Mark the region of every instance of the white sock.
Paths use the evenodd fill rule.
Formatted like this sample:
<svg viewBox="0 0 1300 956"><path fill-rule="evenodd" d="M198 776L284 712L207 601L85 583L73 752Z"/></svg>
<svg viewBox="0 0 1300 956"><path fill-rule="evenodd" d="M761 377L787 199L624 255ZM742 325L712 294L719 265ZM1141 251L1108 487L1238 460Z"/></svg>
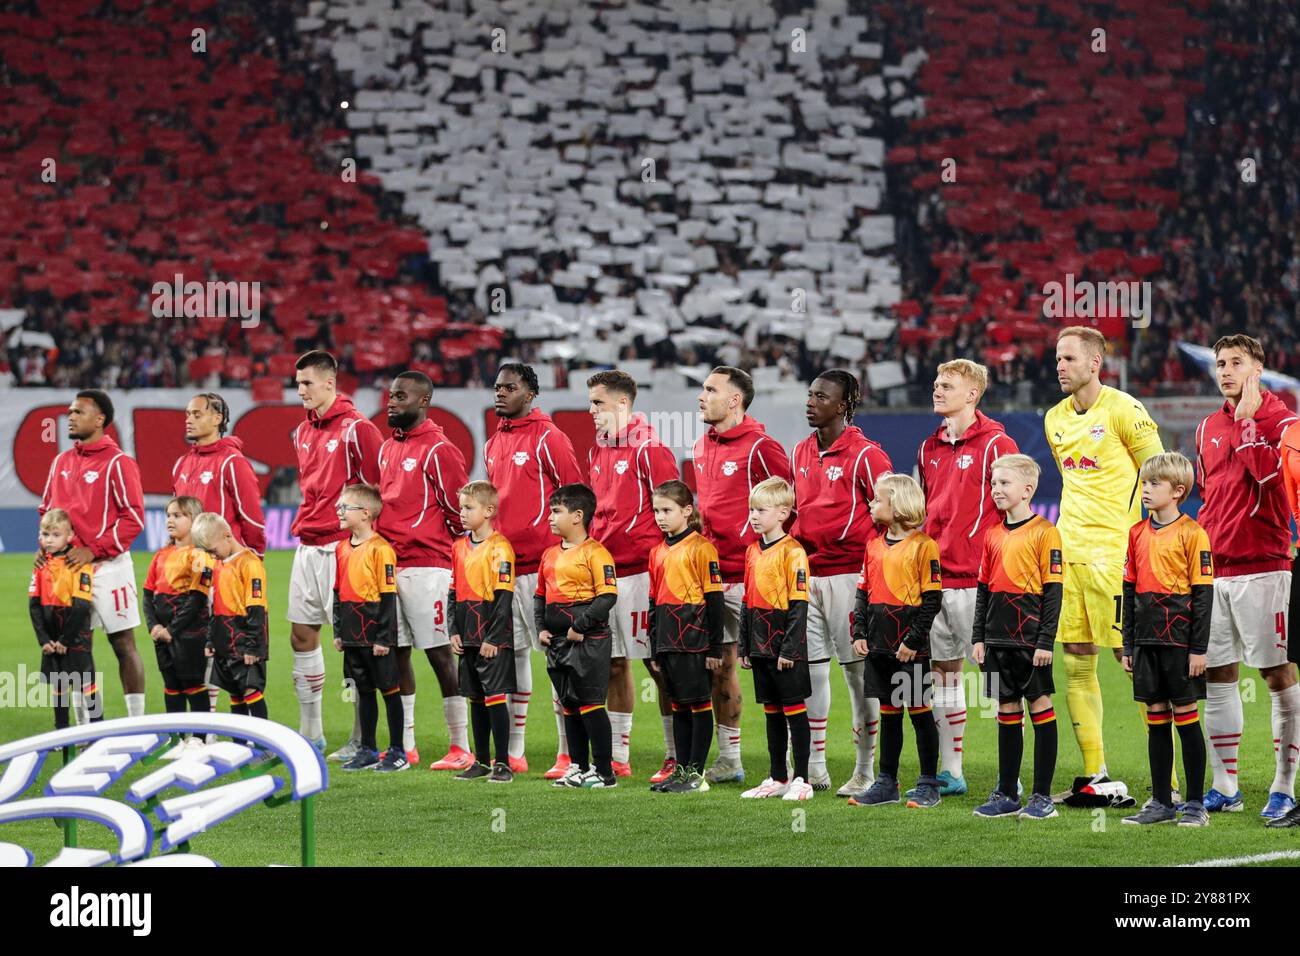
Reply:
<svg viewBox="0 0 1300 956"><path fill-rule="evenodd" d="M569 756L563 710L552 686L552 701L557 728L557 763L560 757Z"/></svg>
<svg viewBox="0 0 1300 956"><path fill-rule="evenodd" d="M967 716L964 686L959 683L955 685L939 685L941 672L935 672L936 679L933 710L939 734L941 771L946 771L956 778L961 779L963 768L963 746L964 732Z"/></svg>
<svg viewBox="0 0 1300 956"><path fill-rule="evenodd" d="M73 690L70 694L70 726L79 726L88 723L88 716L86 713L86 706L84 698L81 692Z"/></svg>
<svg viewBox="0 0 1300 956"><path fill-rule="evenodd" d="M526 647L514 651L515 662L516 690L510 697L512 719L509 737L508 753L511 758L522 758L525 754L525 736L527 715L533 686L531 662L531 649Z"/></svg>
<svg viewBox="0 0 1300 956"><path fill-rule="evenodd" d="M293 665L292 674L296 693L300 707L300 734L310 740L317 740L322 734L322 709L321 705L325 675L324 655L318 646L315 650L303 652L293 652Z"/></svg>
<svg viewBox="0 0 1300 956"><path fill-rule="evenodd" d="M400 695L403 717L403 731L402 744L404 751L409 752L416 749L415 730L415 716L416 694Z"/></svg>
<svg viewBox="0 0 1300 956"><path fill-rule="evenodd" d="M124 695L127 713L127 716L132 717L143 716L145 712L145 694L141 693L129 693Z"/></svg>
<svg viewBox="0 0 1300 956"><path fill-rule="evenodd" d="M444 716L448 727L451 747L458 747L463 750L469 750L467 731L468 727L468 710L464 696L457 695L450 697L445 697L443 701Z"/></svg>
<svg viewBox="0 0 1300 956"><path fill-rule="evenodd" d="M353 701L354 713L354 723L349 738L349 743L356 745L360 744L362 736L359 709L359 702Z"/></svg>
<svg viewBox="0 0 1300 956"><path fill-rule="evenodd" d="M1294 788L1297 766L1296 758L1300 751L1300 685L1293 685L1279 692L1271 692L1277 753L1275 777L1269 792L1279 792L1294 796Z"/></svg>
<svg viewBox="0 0 1300 956"><path fill-rule="evenodd" d="M826 773L826 741L828 720L831 703L830 670L831 666L830 660L809 664L812 694L806 701L807 715L811 737L809 764L809 776L820 776ZM819 768L816 774L812 768Z"/></svg>
<svg viewBox="0 0 1300 956"><path fill-rule="evenodd" d="M854 774L861 774L868 780L874 782L874 756L879 724L879 701L874 699L867 700L864 695L864 661L856 661L842 666L850 698L852 721L852 730L856 754Z"/></svg>
<svg viewBox="0 0 1300 956"><path fill-rule="evenodd" d="M1238 755L1244 723L1244 717L1238 684L1234 682L1207 682L1207 700L1205 708L1205 729L1208 739L1213 778L1212 788L1230 798L1239 792L1238 773Z"/></svg>
<svg viewBox="0 0 1300 956"><path fill-rule="evenodd" d="M212 687L208 687L209 707L209 711L213 713L217 712L218 701L220 693L218 689Z"/></svg>
<svg viewBox="0 0 1300 956"><path fill-rule="evenodd" d="M719 723L716 728L716 735L719 751L719 759L736 763L740 762L740 749L741 729L737 727L729 727Z"/></svg>
<svg viewBox="0 0 1300 956"><path fill-rule="evenodd" d="M615 763L629 763L630 735L632 726L633 714L629 712L619 712L609 711L608 715L610 720L612 741L612 758Z"/></svg>
<svg viewBox="0 0 1300 956"><path fill-rule="evenodd" d="M676 760L674 721L673 715L661 716L665 745L665 758Z"/></svg>

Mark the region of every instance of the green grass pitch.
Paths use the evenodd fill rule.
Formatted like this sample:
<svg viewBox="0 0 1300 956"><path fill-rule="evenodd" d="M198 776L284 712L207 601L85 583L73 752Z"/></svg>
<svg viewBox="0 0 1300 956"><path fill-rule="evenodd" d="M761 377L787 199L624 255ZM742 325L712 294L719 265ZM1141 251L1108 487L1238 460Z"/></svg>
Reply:
<svg viewBox="0 0 1300 956"><path fill-rule="evenodd" d="M556 792L540 777L554 756L555 730L540 656L534 655L535 691L528 732L531 772L507 786L459 782L421 767L393 776L341 773L330 763L330 787L317 801L319 865L968 865L1161 865L1300 849L1300 830L1266 830L1258 814L1273 774L1269 694L1256 674L1247 674L1241 782L1248 801L1245 813L1215 815L1209 829L1121 827L1122 811L1068 810L1055 820L1038 823L973 819L972 810L990 791L996 778L996 724L991 711L972 700L965 741L967 796L945 798L940 807L925 812L897 806L857 810L827 793L805 803L740 800L738 785L715 786L708 794L684 796L649 793L646 780L663 758L661 726L654 701L638 694L631 761L635 775L613 791ZM298 862L298 813L294 807L251 810L195 839L191 848L228 866ZM1126 678L1113 658L1101 661L1108 766L1143 801L1149 785L1145 738ZM31 555L0 556L0 679L40 667L24 601ZM291 553L274 551L267 560L273 634L267 697L272 718L296 728L298 710L290 678L291 654L284 614ZM417 658L417 744L425 764L444 753L448 741L433 673ZM834 673L828 765L836 787L847 778L853 763L845 685ZM341 657L326 641L325 730L333 748L351 728L351 707L342 698ZM749 781L765 777L766 753L761 710L752 704L752 684L746 674L742 747ZM0 839L27 846L41 863L59 851L61 831L45 820L0 827ZM1058 665L1056 702L1062 743L1055 788L1060 790L1082 764L1067 718L1064 674ZM52 715L45 709L7 706L0 710L0 739L10 740L52 729ZM96 635L96 664L103 673L107 717L125 716L115 658L101 635ZM149 711L162 710L162 688L143 627L136 638L146 667ZM900 776L909 782L918 770L909 727ZM81 846L108 846L108 833L82 822ZM136 555L137 582L144 580L148 555ZM126 785L120 780L106 795L119 798Z"/></svg>

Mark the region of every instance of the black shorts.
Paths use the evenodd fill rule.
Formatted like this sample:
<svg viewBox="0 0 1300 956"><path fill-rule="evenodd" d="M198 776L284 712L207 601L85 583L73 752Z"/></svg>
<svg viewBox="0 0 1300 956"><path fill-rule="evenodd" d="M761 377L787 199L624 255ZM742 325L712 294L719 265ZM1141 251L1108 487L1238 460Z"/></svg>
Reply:
<svg viewBox="0 0 1300 956"><path fill-rule="evenodd" d="M1289 662L1300 664L1300 551L1293 561L1288 621L1287 658Z"/></svg>
<svg viewBox="0 0 1300 956"><path fill-rule="evenodd" d="M466 699L480 701L489 696L512 693L516 690L516 676L513 646L498 647L498 651L491 659L482 656L478 645L465 645L460 659L458 675L460 692Z"/></svg>
<svg viewBox="0 0 1300 956"><path fill-rule="evenodd" d="M985 696L1001 703L1014 703L1023 699L1031 701L1043 696L1055 693L1052 665L1033 666L1034 648L996 646L985 643L985 659L982 669L985 674Z"/></svg>
<svg viewBox="0 0 1300 956"><path fill-rule="evenodd" d="M611 641L609 637L593 638L589 636L579 642L573 642L554 633L546 650L547 670L561 704L570 709L577 707L606 703L610 676Z"/></svg>
<svg viewBox="0 0 1300 956"><path fill-rule="evenodd" d="M1204 673L1199 678L1189 678L1188 673L1189 648L1185 648L1139 645L1134 648L1132 660L1133 694L1135 700L1148 704L1155 703L1189 704L1206 698L1206 677Z"/></svg>
<svg viewBox="0 0 1300 956"><path fill-rule="evenodd" d="M84 692L86 688L96 688L96 675L92 652L88 650L71 650L62 654L41 654L41 680L49 684L56 695L73 691Z"/></svg>
<svg viewBox="0 0 1300 956"><path fill-rule="evenodd" d="M400 685L400 675L397 660L396 648L390 646L388 654L376 656L370 646L344 646L344 664L343 671L345 680L351 681L356 692L369 694L377 690L382 693L391 691Z"/></svg>
<svg viewBox="0 0 1300 956"><path fill-rule="evenodd" d="M155 642L156 659L165 686L168 690L183 691L204 683L204 676L206 669L206 658L204 653L205 637L178 638L174 636L171 642Z"/></svg>
<svg viewBox="0 0 1300 956"><path fill-rule="evenodd" d="M777 658L751 656L750 659L754 681L756 703L767 705L791 706L805 702L812 694L809 665L807 661L795 661L792 668L779 671Z"/></svg>
<svg viewBox="0 0 1300 956"><path fill-rule="evenodd" d="M655 660L659 667L667 696L671 702L679 704L694 704L712 700L712 679L705 662L707 654L703 653L666 652L655 655Z"/></svg>
<svg viewBox="0 0 1300 956"><path fill-rule="evenodd" d="M918 658L908 663L903 663L891 655L872 653L865 659L864 674L864 697L879 699L885 706L904 707L928 707L932 705L933 683L929 657Z"/></svg>
<svg viewBox="0 0 1300 956"><path fill-rule="evenodd" d="M241 698L249 691L265 691L266 679L266 660L260 660L251 665L246 665L241 657L229 657L218 654L212 658L213 664L208 681L209 685L225 691L234 697Z"/></svg>

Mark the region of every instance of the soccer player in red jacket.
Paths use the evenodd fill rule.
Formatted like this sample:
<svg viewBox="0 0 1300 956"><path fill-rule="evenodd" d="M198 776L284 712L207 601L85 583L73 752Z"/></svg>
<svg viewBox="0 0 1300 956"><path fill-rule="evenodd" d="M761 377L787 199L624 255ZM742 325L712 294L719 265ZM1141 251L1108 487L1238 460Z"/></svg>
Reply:
<svg viewBox="0 0 1300 956"><path fill-rule="evenodd" d="M203 510L220 514L225 518L237 540L260 556L264 556L266 548L265 521L262 508L259 482L248 459L242 454L243 442L238 438L225 435L230 423L229 405L218 394L209 392L195 395L186 406L185 439L193 447L179 458L172 469L173 493L176 497L193 496L203 504Z"/></svg>
<svg viewBox="0 0 1300 956"><path fill-rule="evenodd" d="M612 637L609 712L613 742L613 768L616 776L630 776L629 740L632 727L634 695L630 660L642 660L659 687L658 699L665 744L665 760L650 781L658 784L671 776L677 765L671 706L658 674L650 668L651 659L649 555L663 540L654 519L653 489L680 476L675 455L659 438L645 417L632 412L638 386L628 373L614 370L596 373L587 380L590 409L595 425L596 443L589 455L590 485L598 500L590 531L612 554L618 571L618 598L611 620Z"/></svg>
<svg viewBox="0 0 1300 956"><path fill-rule="evenodd" d="M1020 451L1001 424L976 410L988 382L987 368L964 358L941 364L937 369L932 396L934 413L943 416L942 424L921 444L917 459L918 480L926 496L927 517L923 530L938 543L942 568L942 604L931 628L931 666L935 677L933 710L940 737L941 771L938 776L941 796L967 793L963 770L964 731L967 719L965 693L962 680L963 660L970 658L983 539L989 528L998 525L1000 517L991 495L992 466L999 457Z"/></svg>
<svg viewBox="0 0 1300 956"><path fill-rule="evenodd" d="M68 408L68 434L75 446L54 458L38 510L41 515L56 507L68 512L75 535L74 544L64 557L70 570L93 564L93 602L92 627L102 626L117 657L128 717L145 713L145 682L143 665L136 648L134 630L141 623L137 588L129 548L143 529L144 500L138 465L105 432L114 419L114 407L107 393L97 389L80 390ZM37 568L44 564L44 552L37 553Z"/></svg>
<svg viewBox="0 0 1300 956"><path fill-rule="evenodd" d="M794 484L798 517L792 533L808 553L812 575L808 591L807 644L812 693L807 702L812 747L808 783L816 790L828 790L832 784L826 768L825 745L831 701L830 660L833 654L840 663L849 690L856 761L852 777L837 792L845 797L864 792L874 781L873 760L879 721L879 701L864 697L863 660L853 649L850 628L864 543L877 533L869 512L877 478L893 469L887 453L851 422L862 395L858 379L842 368L824 371L809 386L805 420L815 431L796 445L793 458Z"/></svg>
<svg viewBox="0 0 1300 956"><path fill-rule="evenodd" d="M1274 394L1260 390L1264 353L1259 340L1240 334L1221 338L1215 346L1217 384L1226 401L1220 410L1203 420L1195 436L1203 503L1196 519L1209 535L1214 559L1214 604L1207 655L1206 732L1211 742L1212 785L1203 802L1207 812L1240 810L1243 803L1238 784L1238 752L1244 722L1238 682L1241 661L1259 669L1271 693L1276 755L1275 775L1262 817L1278 820L1294 808L1295 759L1300 752L1300 691L1287 649L1289 601L1291 585L1289 511L1281 469L1281 437L1296 417Z"/></svg>
<svg viewBox="0 0 1300 956"><path fill-rule="evenodd" d="M423 650L438 679L449 736L449 751L429 766L436 770L467 770L475 761L468 744L468 711L459 687L456 661L451 649L449 593L452 585L452 542L462 531L458 490L468 482L464 458L442 429L427 417L433 382L420 371L406 371L392 381L387 402L387 423L395 432L379 449L380 487L383 503L375 528L391 543L397 554L397 659L401 680L401 702L404 713L403 744L409 764L419 764L415 735L415 679L411 661L412 647Z"/></svg>
<svg viewBox="0 0 1300 956"><path fill-rule="evenodd" d="M337 394L337 361L329 352L316 350L305 353L296 364L297 391L308 416L295 431L293 441L298 460L299 482L303 498L290 530L300 541L294 555L288 591L288 607L293 655L293 678L300 708L300 733L325 750L321 708L325 669L320 644L320 628L331 622L336 570L336 545L347 533L340 529L335 509L340 492L347 486L361 482L374 485L378 480L378 453L382 438L377 428L355 408L348 397ZM332 754L330 759L350 759L355 749L346 747ZM359 727L354 726L354 736L359 739Z"/></svg>
<svg viewBox="0 0 1300 956"><path fill-rule="evenodd" d="M484 457L488 479L499 491L501 506L495 527L510 541L516 552L516 593L529 594L536 590L538 569L542 554L555 542L549 528L549 498L559 486L584 482L570 441L547 414L531 406L540 391L536 375L532 367L518 362L501 365L494 388L498 429L485 444ZM513 720L509 751L513 772L526 772L525 727L532 687L531 650L542 651L531 609L525 600L513 603L516 692L510 696ZM548 779L560 779L570 767L562 709L551 688L559 743L556 762L544 776Z"/></svg>
<svg viewBox="0 0 1300 956"><path fill-rule="evenodd" d="M747 546L758 538L749 524L749 495L754 486L772 476L792 481L788 455L778 442L766 434L765 427L746 414L755 394L752 378L742 370L720 365L705 379L698 401L701 421L711 427L694 445L693 460L696 471L697 497L705 535L719 552L724 588L724 653L722 669L714 672L713 701L717 718L718 758L705 774L709 783L745 780L740 751L741 692L736 666L744 590L745 557Z"/></svg>

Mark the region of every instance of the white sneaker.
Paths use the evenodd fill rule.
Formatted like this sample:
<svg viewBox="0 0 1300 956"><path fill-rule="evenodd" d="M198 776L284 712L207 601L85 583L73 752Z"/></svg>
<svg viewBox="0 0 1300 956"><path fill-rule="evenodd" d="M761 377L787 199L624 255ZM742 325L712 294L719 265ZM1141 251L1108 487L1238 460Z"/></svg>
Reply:
<svg viewBox="0 0 1300 956"><path fill-rule="evenodd" d="M764 780L761 784L742 793L741 798L754 799L776 797L783 797L790 784L778 782L769 777Z"/></svg>
<svg viewBox="0 0 1300 956"><path fill-rule="evenodd" d="M865 792L874 782L874 776L868 776L856 771L847 782L836 791L837 796L844 797L856 796Z"/></svg>
<svg viewBox="0 0 1300 956"><path fill-rule="evenodd" d="M207 746L204 741L197 736L191 736L184 742L185 752L186 755L203 753Z"/></svg>
<svg viewBox="0 0 1300 956"><path fill-rule="evenodd" d="M832 785L832 781L825 765L814 765L809 767L809 772L808 781L815 791L826 791L831 789Z"/></svg>
<svg viewBox="0 0 1300 956"><path fill-rule="evenodd" d="M581 788L581 781L584 775L584 771L582 771L576 762L572 762L565 772L563 776L552 781L552 788ZM594 772L590 770L587 772Z"/></svg>
<svg viewBox="0 0 1300 956"><path fill-rule="evenodd" d="M782 796L782 800L808 800L813 798L814 792L814 786L806 782L800 777L795 777L789 784L785 792ZM829 782L828 780L827 790L829 787Z"/></svg>
<svg viewBox="0 0 1300 956"><path fill-rule="evenodd" d="M345 762L350 760L357 755L360 745L360 741L354 740L350 740L344 745L326 758L332 761L341 761Z"/></svg>
<svg viewBox="0 0 1300 956"><path fill-rule="evenodd" d="M739 761L734 759L725 759L719 756L712 766L708 768L705 774L706 781L712 784L727 782L743 782L745 773L743 767Z"/></svg>

